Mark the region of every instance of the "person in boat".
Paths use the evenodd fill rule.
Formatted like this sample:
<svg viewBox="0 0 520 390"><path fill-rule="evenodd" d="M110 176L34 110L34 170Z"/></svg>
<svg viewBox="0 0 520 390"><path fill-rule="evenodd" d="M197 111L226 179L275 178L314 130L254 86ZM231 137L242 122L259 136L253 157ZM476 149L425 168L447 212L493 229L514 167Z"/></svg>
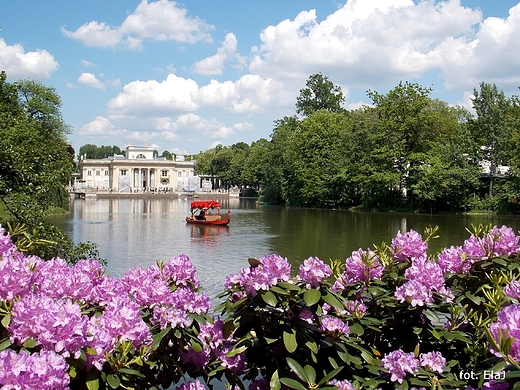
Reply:
<svg viewBox="0 0 520 390"><path fill-rule="evenodd" d="M200 220L204 220L205 218L205 212L203 208L202 207L196 216L196 219Z"/></svg>

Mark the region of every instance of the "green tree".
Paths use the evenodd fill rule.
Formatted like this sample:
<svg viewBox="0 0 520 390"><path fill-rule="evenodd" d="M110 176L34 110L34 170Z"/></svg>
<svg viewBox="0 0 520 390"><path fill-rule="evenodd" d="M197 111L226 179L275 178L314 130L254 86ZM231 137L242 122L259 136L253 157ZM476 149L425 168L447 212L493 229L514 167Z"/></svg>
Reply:
<svg viewBox="0 0 520 390"><path fill-rule="evenodd" d="M414 83L401 83L385 95L369 90L368 95L373 101L375 106L373 109L377 116L377 126L372 134L374 148L372 154L375 172L382 174L386 182L393 190L408 191L407 195L410 200L414 199L411 185L417 179L412 176L417 166L423 164L424 154L428 152L434 144L444 139L453 130L448 126L442 126L442 110L437 102L433 101L429 96L431 89ZM380 175L375 175L378 180Z"/></svg>
<svg viewBox="0 0 520 390"><path fill-rule="evenodd" d="M164 150L161 155L161 157L165 158L167 160L173 160L173 156L172 153L166 150Z"/></svg>
<svg viewBox="0 0 520 390"><path fill-rule="evenodd" d="M291 140L291 136L299 126L300 122L295 116L290 117L285 117L274 122L275 127L271 135L271 139L269 151L268 164L265 172L266 180L263 186L262 197L263 200L270 203L285 203L293 197L292 191L293 187L292 184L296 178L293 163L289 155L289 147Z"/></svg>
<svg viewBox="0 0 520 390"><path fill-rule="evenodd" d="M306 117L319 110L326 110L332 112L340 112L342 109L341 105L345 100L340 87L333 84L328 78L319 73L310 76L306 83L306 88L300 89L300 94L297 98L296 107L296 112Z"/></svg>
<svg viewBox="0 0 520 390"><path fill-rule="evenodd" d="M66 136L71 128L63 122L60 110L61 102L54 89L32 81L22 81L8 84L6 75L4 71L0 75L0 199L12 217L10 225L15 231L26 232L19 237L29 237L29 241L43 243L43 245L30 246L31 253L46 258L60 256L71 261L81 257L81 253L95 253L95 247L87 244L83 247L84 251L76 249L69 238L56 228L45 222L45 211L52 207L67 207L68 197L65 188L69 181L74 167L74 151L67 141Z"/></svg>
<svg viewBox="0 0 520 390"><path fill-rule="evenodd" d="M250 151L246 159L245 158L243 169L241 175L241 180L243 184L259 188L268 185L267 173L269 170L269 163L270 143L266 138L262 138L257 141L253 142L250 147Z"/></svg>
<svg viewBox="0 0 520 390"><path fill-rule="evenodd" d="M508 120L513 106L511 100L507 98L503 92L498 90L497 85L480 82L480 91L474 88L472 103L477 115L476 119L471 121L474 136L481 147L481 160L490 163L489 184L488 193L491 198L493 195L493 184L496 173L496 168L500 165L506 165L511 154L512 123Z"/></svg>
<svg viewBox="0 0 520 390"><path fill-rule="evenodd" d="M291 184L291 196L288 200L289 204L316 207L332 207L344 204L350 196L344 192L350 187L346 184L345 167L345 151L347 147L347 134L352 128L350 118L342 113L334 113L324 110L320 110L304 119L291 135L288 149L289 157L293 162L294 172L293 182Z"/></svg>

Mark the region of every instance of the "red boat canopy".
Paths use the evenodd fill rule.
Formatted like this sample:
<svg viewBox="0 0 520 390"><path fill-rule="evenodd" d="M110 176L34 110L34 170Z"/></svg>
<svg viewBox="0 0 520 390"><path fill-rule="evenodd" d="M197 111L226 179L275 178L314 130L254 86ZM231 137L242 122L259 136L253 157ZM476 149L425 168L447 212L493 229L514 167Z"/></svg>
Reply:
<svg viewBox="0 0 520 390"><path fill-rule="evenodd" d="M198 208L203 209L207 209L212 207L215 208L220 208L220 203L216 201L192 201L190 206L192 210Z"/></svg>

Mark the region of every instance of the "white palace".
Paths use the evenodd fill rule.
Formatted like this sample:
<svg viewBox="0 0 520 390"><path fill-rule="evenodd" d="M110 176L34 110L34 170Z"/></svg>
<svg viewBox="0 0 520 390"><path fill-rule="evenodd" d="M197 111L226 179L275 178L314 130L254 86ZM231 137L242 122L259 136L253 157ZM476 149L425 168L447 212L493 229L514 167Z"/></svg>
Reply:
<svg viewBox="0 0 520 390"><path fill-rule="evenodd" d="M173 160L168 160L162 157L154 157L154 151L152 146L126 146L126 156L118 155L102 159L82 159L79 163L80 180L76 182L76 186L88 189L123 193L142 192L153 190L166 191L180 191L192 189L199 186L199 179L196 175L196 161L185 161L181 158Z"/></svg>

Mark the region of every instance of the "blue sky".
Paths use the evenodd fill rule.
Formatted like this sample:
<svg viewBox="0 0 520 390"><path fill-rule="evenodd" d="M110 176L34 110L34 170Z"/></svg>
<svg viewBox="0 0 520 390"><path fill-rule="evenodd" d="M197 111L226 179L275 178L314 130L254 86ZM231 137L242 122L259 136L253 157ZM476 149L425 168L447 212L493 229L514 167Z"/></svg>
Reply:
<svg viewBox="0 0 520 390"><path fill-rule="evenodd" d="M274 120L295 114L296 97L310 75L320 72L341 88L346 98L345 108L352 109L371 102L365 94L370 89L384 94L404 80L433 88L432 97L471 108L471 92L483 81L496 84L508 96L520 93L520 1L452 0L440 1L384 0L311 0L216 1L190 0L183 2L161 0L81 1L59 0L12 0L3 2L0 18L0 69L7 72L8 80L34 79L54 88L62 99L64 120L74 128L69 140L77 151L83 144L110 145L153 145L161 152L165 150L180 154L194 154L220 144L249 143L272 134Z"/></svg>

